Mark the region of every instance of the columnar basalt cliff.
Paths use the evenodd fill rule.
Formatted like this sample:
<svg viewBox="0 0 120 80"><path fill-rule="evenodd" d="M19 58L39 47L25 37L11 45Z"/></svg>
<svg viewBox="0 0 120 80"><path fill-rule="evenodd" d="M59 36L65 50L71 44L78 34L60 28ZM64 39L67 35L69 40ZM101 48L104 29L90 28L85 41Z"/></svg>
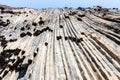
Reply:
<svg viewBox="0 0 120 80"><path fill-rule="evenodd" d="M43 9L21 8L15 8L7 6L0 6L0 80L120 80L120 12L117 8L110 9L99 6L87 8L66 8L68 7L62 8L51 8Z"/></svg>

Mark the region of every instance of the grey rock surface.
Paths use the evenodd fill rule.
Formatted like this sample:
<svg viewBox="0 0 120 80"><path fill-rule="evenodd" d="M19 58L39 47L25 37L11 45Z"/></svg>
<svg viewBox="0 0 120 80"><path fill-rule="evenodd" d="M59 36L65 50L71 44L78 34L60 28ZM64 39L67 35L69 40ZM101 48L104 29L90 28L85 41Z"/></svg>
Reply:
<svg viewBox="0 0 120 80"><path fill-rule="evenodd" d="M1 5L0 8L0 80L120 80L120 11L117 9L110 9L99 6L88 8L59 8L36 9L28 8L15 8Z"/></svg>

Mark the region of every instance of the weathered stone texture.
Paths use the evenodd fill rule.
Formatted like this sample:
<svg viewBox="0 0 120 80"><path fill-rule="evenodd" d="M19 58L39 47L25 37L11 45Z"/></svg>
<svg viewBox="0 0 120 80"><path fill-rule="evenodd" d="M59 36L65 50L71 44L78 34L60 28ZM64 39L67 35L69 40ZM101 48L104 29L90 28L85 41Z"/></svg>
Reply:
<svg viewBox="0 0 120 80"><path fill-rule="evenodd" d="M115 9L111 9L103 8L99 6L90 8L53 8L41 9L41 10L29 8L13 8L2 6L0 8L0 80L57 80L120 80L120 11Z"/></svg>

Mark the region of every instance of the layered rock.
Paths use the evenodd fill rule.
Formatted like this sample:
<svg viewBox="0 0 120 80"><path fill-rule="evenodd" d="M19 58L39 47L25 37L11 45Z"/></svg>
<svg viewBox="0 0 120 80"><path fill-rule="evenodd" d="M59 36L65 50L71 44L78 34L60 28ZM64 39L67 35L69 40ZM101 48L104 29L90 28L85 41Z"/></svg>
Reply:
<svg viewBox="0 0 120 80"><path fill-rule="evenodd" d="M59 8L36 9L28 8L14 8L2 6L0 8L0 45L0 78L3 80L120 80L120 11L116 9L111 9L100 7L100 6L88 8Z"/></svg>

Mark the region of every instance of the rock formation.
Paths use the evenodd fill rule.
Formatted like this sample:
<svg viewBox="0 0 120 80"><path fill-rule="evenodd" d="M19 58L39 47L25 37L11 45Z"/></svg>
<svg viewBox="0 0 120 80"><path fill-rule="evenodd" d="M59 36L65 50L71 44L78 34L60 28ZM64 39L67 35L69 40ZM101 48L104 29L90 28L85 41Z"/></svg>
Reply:
<svg viewBox="0 0 120 80"><path fill-rule="evenodd" d="M120 80L120 10L116 9L110 9L99 6L87 8L66 8L68 7L62 8L50 8L44 9L22 8L16 8L5 6L0 6L0 80Z"/></svg>

